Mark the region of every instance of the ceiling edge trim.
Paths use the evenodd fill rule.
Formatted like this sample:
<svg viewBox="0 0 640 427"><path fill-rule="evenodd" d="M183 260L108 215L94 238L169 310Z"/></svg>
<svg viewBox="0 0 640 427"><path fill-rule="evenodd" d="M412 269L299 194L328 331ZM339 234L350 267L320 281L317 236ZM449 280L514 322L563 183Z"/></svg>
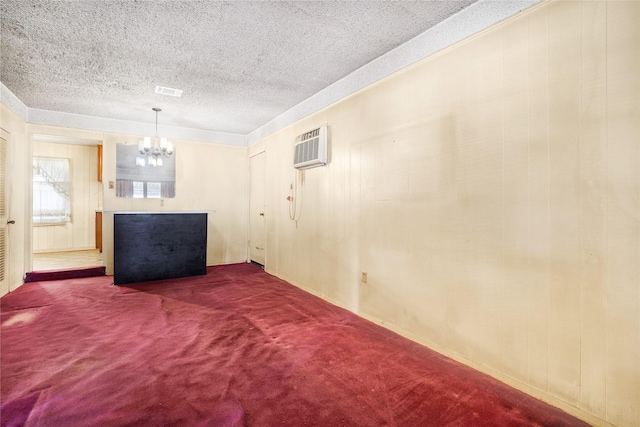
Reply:
<svg viewBox="0 0 640 427"><path fill-rule="evenodd" d="M56 126L95 131L139 135L149 134L153 129L153 124L147 123L112 119L31 108L27 107L13 92L0 81L0 102L15 113L26 122L30 124ZM247 146L246 135L163 125L163 136L174 139L239 146Z"/></svg>
<svg viewBox="0 0 640 427"><path fill-rule="evenodd" d="M522 11L543 0L479 0L479 1L453 15L419 35L377 58L284 112L262 126L247 134L247 146L251 144L368 86L427 57Z"/></svg>
<svg viewBox="0 0 640 427"><path fill-rule="evenodd" d="M31 108L28 108L27 122L31 124L49 125L97 131L138 135L146 135L153 131L153 124L140 122L113 119ZM246 146L246 135L179 127L162 125L163 136L173 139L187 140L231 145Z"/></svg>
<svg viewBox="0 0 640 427"><path fill-rule="evenodd" d="M19 116L22 120L27 121L28 111L28 107L10 90L0 81L0 102L8 108Z"/></svg>

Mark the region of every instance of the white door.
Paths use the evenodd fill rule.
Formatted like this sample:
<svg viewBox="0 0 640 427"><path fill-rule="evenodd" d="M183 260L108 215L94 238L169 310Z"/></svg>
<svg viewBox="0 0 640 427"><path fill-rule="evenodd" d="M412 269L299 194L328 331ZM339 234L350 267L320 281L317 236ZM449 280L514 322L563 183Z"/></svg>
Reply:
<svg viewBox="0 0 640 427"><path fill-rule="evenodd" d="M0 297L9 291L9 263L7 262L8 252L8 224L10 221L7 215L8 209L6 197L6 163L9 134L4 129L0 129Z"/></svg>
<svg viewBox="0 0 640 427"><path fill-rule="evenodd" d="M265 264L265 241L266 229L265 206L265 181L266 169L265 160L266 154L263 152L250 158L249 172L250 176L249 201L249 252L250 260L264 266Z"/></svg>

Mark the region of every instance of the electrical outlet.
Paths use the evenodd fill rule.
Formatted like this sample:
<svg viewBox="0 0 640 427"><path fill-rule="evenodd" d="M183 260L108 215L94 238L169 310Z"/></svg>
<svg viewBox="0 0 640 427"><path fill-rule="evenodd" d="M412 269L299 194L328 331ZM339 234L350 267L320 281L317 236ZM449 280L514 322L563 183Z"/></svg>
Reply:
<svg viewBox="0 0 640 427"><path fill-rule="evenodd" d="M367 283L367 272L363 272L362 271L361 278L362 283Z"/></svg>
<svg viewBox="0 0 640 427"><path fill-rule="evenodd" d="M163 207L164 205L164 199L161 199L160 202L160 206Z"/></svg>

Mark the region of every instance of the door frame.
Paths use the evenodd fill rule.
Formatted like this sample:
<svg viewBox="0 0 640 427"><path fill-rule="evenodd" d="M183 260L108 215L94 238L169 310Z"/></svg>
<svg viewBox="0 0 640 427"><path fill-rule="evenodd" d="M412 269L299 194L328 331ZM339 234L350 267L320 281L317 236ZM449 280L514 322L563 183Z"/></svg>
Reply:
<svg viewBox="0 0 640 427"><path fill-rule="evenodd" d="M263 193L261 197L263 205L262 208L263 217L262 234L263 234L262 239L264 246L263 262L261 265L266 268L267 259L266 240L266 214L266 152L264 150L249 156L248 169L248 199L247 234L247 262L255 262L261 264L257 261L252 259L252 217L253 213L251 208L255 207L252 205L253 193L254 189L252 184L253 172L252 161L261 161L264 175L262 179L265 184L262 187ZM260 155L261 159L257 159Z"/></svg>
<svg viewBox="0 0 640 427"><path fill-rule="evenodd" d="M9 210L8 184L9 175L7 171L8 158L10 138L10 133L4 129L0 127L0 139L5 146L4 166L1 172L5 174L2 180L3 185L0 191L4 192L3 196L5 205L4 213L0 213L0 233L4 233L4 253L1 258L3 263L1 267L3 273L0 282L0 296L1 296L11 291L10 268L11 263L9 261L10 253L10 231L9 220L11 219L9 216L10 208Z"/></svg>

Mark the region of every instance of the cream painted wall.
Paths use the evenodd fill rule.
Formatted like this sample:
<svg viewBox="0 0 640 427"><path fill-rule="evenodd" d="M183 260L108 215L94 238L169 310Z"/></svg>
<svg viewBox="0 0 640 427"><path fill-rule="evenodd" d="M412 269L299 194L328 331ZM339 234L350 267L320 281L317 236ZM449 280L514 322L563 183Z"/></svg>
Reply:
<svg viewBox="0 0 640 427"><path fill-rule="evenodd" d="M102 188L96 190L103 193L103 255L108 275L113 273L113 211L205 211L209 212L207 265L241 262L247 261L247 147L185 141L173 141L177 151L177 171L176 198L164 200L162 207L159 200L139 200L115 198L115 190L107 188L109 181L115 181L115 143L136 143L140 136L124 135L44 125L27 124L1 103L0 125L12 134L8 162L10 209L12 218L16 218L16 225L11 228L11 291L21 285L26 272L31 270L33 246L31 216L31 160L33 152L33 143L28 135L39 134L76 139L102 141L104 146L103 177ZM93 194L94 167L92 165L89 179ZM58 155L62 147L48 147ZM91 154L86 154L94 160L93 149ZM95 199L90 196L91 202L92 207Z"/></svg>
<svg viewBox="0 0 640 427"><path fill-rule="evenodd" d="M101 209L102 203L102 186L97 177L97 146L53 143L34 141L33 146L33 155L41 157L68 158L71 166L72 188L71 200L72 204L72 221L63 225L33 227L33 252L42 252L91 249L95 249L95 221L96 211Z"/></svg>
<svg viewBox="0 0 640 427"><path fill-rule="evenodd" d="M597 425L640 426L640 2L614 1L547 2L431 57L249 146L249 156L265 150L267 161L267 271L546 400ZM301 172L301 216L297 225L289 219L287 196L296 175L291 163L295 136L325 123L331 127L331 165ZM361 272L368 272L368 284L361 283Z"/></svg>
<svg viewBox="0 0 640 427"><path fill-rule="evenodd" d="M0 289L0 296L8 291L12 291L22 285L24 276L31 266L31 231L30 210L31 200L28 192L24 192L24 187L29 179L31 170L29 166L31 157L27 134L27 125L21 118L2 104L0 104L0 126L9 133L7 156L7 182L7 195L8 218L17 222L8 226L8 250L6 256L9 273L8 289Z"/></svg>
<svg viewBox="0 0 640 427"><path fill-rule="evenodd" d="M208 230L207 265L212 265L245 262L247 258L247 147L176 140L172 140L176 150L176 197L172 199L138 199L116 198L114 189L109 189L109 181L115 182L115 152L117 143L136 144L140 137L131 135L105 134L104 146L103 192L104 196L103 237L104 258L108 274L113 274L113 212L139 211L204 211L208 212Z"/></svg>
<svg viewBox="0 0 640 427"><path fill-rule="evenodd" d="M103 256L108 274L113 274L113 211L205 211L209 213L207 256L207 265L224 264L247 261L247 172L248 164L246 147L188 141L174 141L177 153L176 199L164 199L162 207L159 200L145 200L123 199L115 197L115 190L108 188L109 181L115 181L115 143L136 143L140 136L125 135L44 125L28 124L1 103L0 125L12 135L7 163L10 216L17 220L10 233L11 291L21 285L25 274L31 267L33 246L31 216L31 161L33 150L29 135L42 134L66 138L104 141L104 163L102 189L96 189L103 192ZM93 183L89 205L99 208L100 204L94 197ZM94 235L90 233L81 239L89 239L92 248ZM62 147L48 147L58 155ZM92 163L97 158L90 153Z"/></svg>

